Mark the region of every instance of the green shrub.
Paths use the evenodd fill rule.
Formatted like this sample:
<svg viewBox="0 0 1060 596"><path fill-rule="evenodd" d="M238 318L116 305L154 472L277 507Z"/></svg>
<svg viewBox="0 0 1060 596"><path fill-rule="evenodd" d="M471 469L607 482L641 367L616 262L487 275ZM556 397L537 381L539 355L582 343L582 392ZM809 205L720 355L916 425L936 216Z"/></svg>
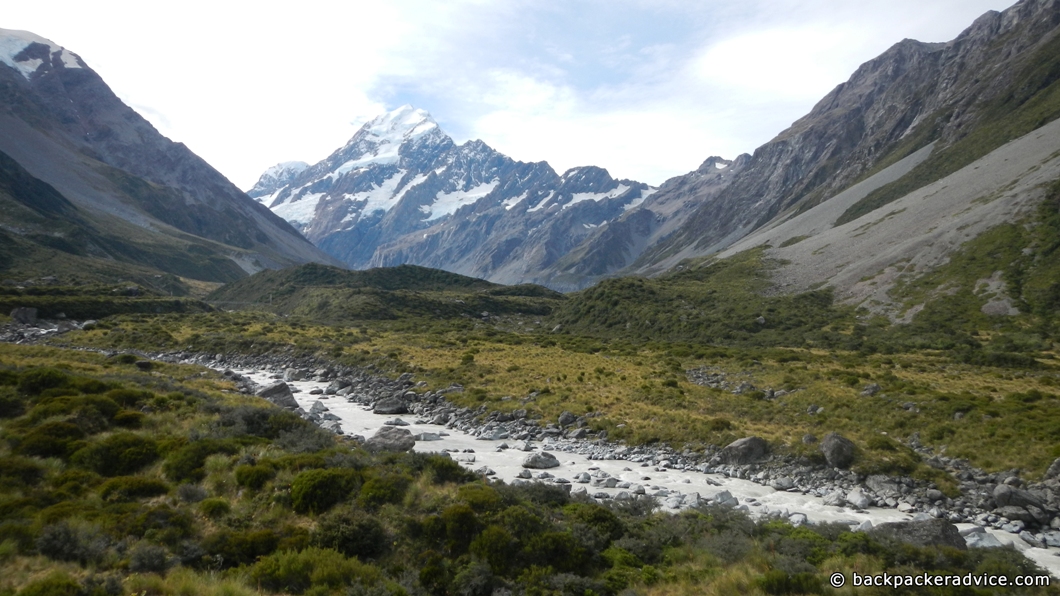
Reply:
<svg viewBox="0 0 1060 596"><path fill-rule="evenodd" d="M159 496L168 493L170 489L169 485L159 480L140 476L120 476L107 481L100 487L100 494L103 499L122 501Z"/></svg>
<svg viewBox="0 0 1060 596"><path fill-rule="evenodd" d="M280 536L272 530L259 530L241 531L223 530L207 536L203 541L203 549L215 558L219 558L221 566L228 567L253 564L256 560L274 552L280 543Z"/></svg>
<svg viewBox="0 0 1060 596"><path fill-rule="evenodd" d="M812 573L805 572L790 574L781 570L775 569L767 572L755 582L759 588L768 594L775 595L798 594L823 594L823 585L819 577Z"/></svg>
<svg viewBox="0 0 1060 596"><path fill-rule="evenodd" d="M80 596L82 589L81 585L69 575L63 572L54 572L45 578L36 580L29 583L18 592L16 596Z"/></svg>
<svg viewBox="0 0 1060 596"><path fill-rule="evenodd" d="M387 534L381 523L375 518L353 510L331 513L321 519L312 535L312 544L322 548L333 549L349 557L356 557L360 559L369 559L377 557L385 553L389 543Z"/></svg>
<svg viewBox="0 0 1060 596"><path fill-rule="evenodd" d="M11 485L17 486L22 485L33 485L41 481L44 475L44 468L35 461L30 459L12 456L0 457L0 486Z"/></svg>
<svg viewBox="0 0 1060 596"><path fill-rule="evenodd" d="M5 419L16 418L24 414L25 410L25 403L10 387L4 387L0 389L0 419Z"/></svg>
<svg viewBox="0 0 1060 596"><path fill-rule="evenodd" d="M565 506L563 510L571 519L586 524L612 540L620 538L625 531L624 525L615 514L608 509L599 505L587 503L572 503Z"/></svg>
<svg viewBox="0 0 1060 596"><path fill-rule="evenodd" d="M471 483L459 487L458 492L458 497L466 503L474 510L481 513L493 511L501 507L502 503L502 499L496 490L491 487L481 483Z"/></svg>
<svg viewBox="0 0 1060 596"><path fill-rule="evenodd" d="M509 532L502 527L495 525L491 525L481 532L471 543L469 549L472 555L488 563L493 573L500 575L505 574L514 563L514 559L518 551L516 542Z"/></svg>
<svg viewBox="0 0 1060 596"><path fill-rule="evenodd" d="M534 536L527 542L523 549L522 554L525 561L544 567L550 567L561 572L585 572L590 559L589 553L570 533L564 532L551 531L541 533Z"/></svg>
<svg viewBox="0 0 1060 596"><path fill-rule="evenodd" d="M220 453L231 455L237 453L239 449L237 444L228 440L203 439L188 444L170 453L163 466L163 471L168 478L175 482L199 482L205 475L203 468L206 458L213 454Z"/></svg>
<svg viewBox="0 0 1060 596"><path fill-rule="evenodd" d="M156 573L164 575L169 565L167 550L163 547L145 542L140 542L130 551L129 570L135 573Z"/></svg>
<svg viewBox="0 0 1060 596"><path fill-rule="evenodd" d="M126 432L112 435L97 443L80 450L72 456L71 461L105 476L120 476L132 474L158 458L158 445L153 439Z"/></svg>
<svg viewBox="0 0 1060 596"><path fill-rule="evenodd" d="M43 457L53 457L66 458L73 452L80 448L84 444L79 440L85 438L85 433L76 425L68 422L52 421L43 424L26 433L18 445L17 451L22 454Z"/></svg>
<svg viewBox="0 0 1060 596"><path fill-rule="evenodd" d="M238 466L235 470L235 478L238 485L253 490L259 490L276 475L275 469L269 465L258 464L256 465L246 465Z"/></svg>
<svg viewBox="0 0 1060 596"><path fill-rule="evenodd" d="M399 503L403 498L406 491L412 480L408 475L402 474L391 473L371 478L365 482L361 488L358 498L358 503L367 509L374 509L386 503Z"/></svg>
<svg viewBox="0 0 1060 596"><path fill-rule="evenodd" d="M134 408L142 406L150 402L155 396L151 391L122 388L107 391L106 396L124 408Z"/></svg>
<svg viewBox="0 0 1060 596"><path fill-rule="evenodd" d="M382 583L383 577L379 569L372 565L362 563L354 559L348 559L338 552L330 549L310 548L300 552L286 551L276 553L262 559L251 568L250 575L252 580L266 590L301 594L313 586L324 586L332 589L359 583L370 586Z"/></svg>
<svg viewBox="0 0 1060 596"><path fill-rule="evenodd" d="M70 375L62 371L52 368L36 368L24 372L19 375L18 387L20 391L29 395L38 395L43 391L47 389L62 387L68 384L71 379Z"/></svg>
<svg viewBox="0 0 1060 596"><path fill-rule="evenodd" d="M360 487L361 481L360 473L355 470L343 469L324 469L322 470L308 470L301 473L295 478L291 485L292 506L298 513L321 513L338 503L346 499Z"/></svg>
<svg viewBox="0 0 1060 596"><path fill-rule="evenodd" d="M120 408L117 403L107 397L96 395L74 396L65 395L42 398L35 407L30 411L29 416L32 421L39 421L54 416L67 416L87 410L106 420L111 420Z"/></svg>
<svg viewBox="0 0 1060 596"><path fill-rule="evenodd" d="M134 429L141 428L143 421L145 418L144 414L131 410L121 410L113 417L113 423L118 426L125 428Z"/></svg>
<svg viewBox="0 0 1060 596"><path fill-rule="evenodd" d="M230 512L231 507L227 500L220 498L207 498L199 503L199 511L204 515L210 518L217 518L226 515Z"/></svg>
<svg viewBox="0 0 1060 596"><path fill-rule="evenodd" d="M426 462L424 468L432 474L433 480L436 484L471 482L476 479L476 475L463 467L451 458L433 454L426 457Z"/></svg>

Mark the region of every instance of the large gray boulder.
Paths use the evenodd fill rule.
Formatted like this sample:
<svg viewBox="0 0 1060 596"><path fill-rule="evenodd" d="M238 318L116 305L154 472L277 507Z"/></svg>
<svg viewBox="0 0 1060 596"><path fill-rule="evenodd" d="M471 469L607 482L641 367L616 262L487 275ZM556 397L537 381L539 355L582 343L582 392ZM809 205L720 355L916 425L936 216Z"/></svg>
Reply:
<svg viewBox="0 0 1060 596"><path fill-rule="evenodd" d="M560 466L559 460L552 454L548 452L537 452L527 455L522 464L522 468L537 469L546 469Z"/></svg>
<svg viewBox="0 0 1060 596"><path fill-rule="evenodd" d="M897 483L889 477L885 475L870 475L865 481L865 485L877 495L881 497L892 497L900 495Z"/></svg>
<svg viewBox="0 0 1060 596"><path fill-rule="evenodd" d="M383 451L402 452L410 450L415 446L416 440L410 431L404 428L389 426L384 426L365 442L364 447L370 451Z"/></svg>
<svg viewBox="0 0 1060 596"><path fill-rule="evenodd" d="M403 414L408 412L405 402L399 398L393 398L393 397L380 400L373 406L373 412L377 414L384 414L388 415L395 414Z"/></svg>
<svg viewBox="0 0 1060 596"><path fill-rule="evenodd" d="M967 544L955 525L943 519L929 519L931 520L886 523L876 526L870 533L877 538L893 540L918 546L944 546L963 550L967 550Z"/></svg>
<svg viewBox="0 0 1060 596"><path fill-rule="evenodd" d="M36 324L38 316L38 311L36 308L28 307L17 307L11 311L10 316L14 322L21 324L30 325Z"/></svg>
<svg viewBox="0 0 1060 596"><path fill-rule="evenodd" d="M297 409L299 406L286 382L281 381L266 386L257 391L257 395L267 400L280 407L291 409Z"/></svg>
<svg viewBox="0 0 1060 596"><path fill-rule="evenodd" d="M735 465L749 464L760 460L764 458L768 455L769 449L768 443L762 438L753 436L739 439L731 443L721 450L719 457L723 463Z"/></svg>
<svg viewBox="0 0 1060 596"><path fill-rule="evenodd" d="M1020 489L1004 484L998 484L993 491L993 498L998 508L1009 506L1022 507L1033 506L1041 509L1045 508L1040 499L1028 491Z"/></svg>
<svg viewBox="0 0 1060 596"><path fill-rule="evenodd" d="M854 443L833 431L825 436L820 445L820 450L823 454L829 466L835 468L846 469L853 463L855 455L855 447Z"/></svg>

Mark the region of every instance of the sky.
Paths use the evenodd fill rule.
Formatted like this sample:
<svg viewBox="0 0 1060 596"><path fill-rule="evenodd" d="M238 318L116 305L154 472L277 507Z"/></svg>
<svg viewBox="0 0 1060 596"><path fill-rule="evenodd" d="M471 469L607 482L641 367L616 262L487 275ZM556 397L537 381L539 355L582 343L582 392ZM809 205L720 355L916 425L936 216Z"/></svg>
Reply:
<svg viewBox="0 0 1060 596"><path fill-rule="evenodd" d="M478 138L517 161L547 161L559 172L582 164L606 167L613 176L655 184L695 169L707 156L749 153L781 132L863 64L905 37L930 42L950 41L987 10L1004 10L1012 1L978 0L565 0L476 0L357 2L301 0L297 2L169 1L13 2L0 13L0 28L29 30L78 54L125 101L165 135L188 146L242 188L249 189L266 168L281 161L319 161L344 144L368 119L407 103L426 110L457 143Z"/></svg>

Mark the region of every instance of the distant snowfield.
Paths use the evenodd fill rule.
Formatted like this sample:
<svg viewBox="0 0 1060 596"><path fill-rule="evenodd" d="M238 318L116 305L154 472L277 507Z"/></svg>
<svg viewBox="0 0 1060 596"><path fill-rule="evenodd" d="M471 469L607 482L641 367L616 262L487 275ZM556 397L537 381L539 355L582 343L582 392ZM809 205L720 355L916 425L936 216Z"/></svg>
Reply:
<svg viewBox="0 0 1060 596"><path fill-rule="evenodd" d="M584 472L591 474L601 471L624 482L644 487L648 494L669 490L670 496L698 494L702 500L709 500L726 490L755 518L779 513L785 517L802 512L811 523L838 522L856 526L867 520L875 524L912 520L911 516L894 509L871 508L864 511L825 505L822 498L797 492L779 491L753 482L720 475L652 467L644 464L622 460L590 460L585 455L563 451L574 442L572 440L533 442L538 451L546 447L562 464L546 471L553 477L569 480L573 487L585 486L591 495L602 491L614 497L630 488L593 487L575 482L575 476ZM491 477L511 483L523 469L521 463L528 453L515 448L523 442L514 440L500 441L482 440L457 430L431 424L416 424L417 416L412 414L396 416L375 414L365 407L339 396L309 395L312 389L326 389L328 382L290 381L296 401L307 412L318 400L341 420L341 426L345 435L360 435L368 439L384 426L385 421L400 418L410 424L404 427L414 435L422 433L452 433L436 441L417 441L414 450L420 452L439 452L447 449L453 458L472 471L487 467L497 473ZM1060 549L1033 549L1015 535L990 528L986 530L1004 544L1013 544L1018 550L1050 572L1055 577L1060 578ZM276 382L269 371L236 370L262 386ZM505 442L513 448L500 450L499 446ZM969 528L972 524L958 524L959 528ZM532 470L535 479L542 470Z"/></svg>

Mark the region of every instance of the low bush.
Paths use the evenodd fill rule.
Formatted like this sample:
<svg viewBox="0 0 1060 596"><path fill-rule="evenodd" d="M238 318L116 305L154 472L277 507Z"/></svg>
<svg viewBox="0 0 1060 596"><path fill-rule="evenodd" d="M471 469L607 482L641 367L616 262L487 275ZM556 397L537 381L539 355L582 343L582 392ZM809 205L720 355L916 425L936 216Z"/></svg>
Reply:
<svg viewBox="0 0 1060 596"><path fill-rule="evenodd" d="M367 509L374 509L386 503L399 503L403 498L406 491L412 480L409 475L397 473L390 473L370 478L361 487L357 501L361 506Z"/></svg>
<svg viewBox="0 0 1060 596"><path fill-rule="evenodd" d="M203 468L206 458L213 454L222 453L229 455L239 452L239 445L229 440L203 439L188 444L169 454L163 466L163 471L170 480L177 482L197 482L206 476Z"/></svg>
<svg viewBox="0 0 1060 596"><path fill-rule="evenodd" d="M78 451L72 456L71 461L105 476L122 476L132 474L158 459L158 446L155 440L131 433L125 432L111 435L99 442Z"/></svg>
<svg viewBox="0 0 1060 596"><path fill-rule="evenodd" d="M16 596L81 596L82 592L82 586L72 577L66 573L62 572L54 572L44 578L32 581L20 590Z"/></svg>
<svg viewBox="0 0 1060 596"><path fill-rule="evenodd" d="M335 550L349 557L356 557L360 559L372 559L385 553L389 544L387 533L378 519L353 510L329 513L321 519L312 535L312 544L318 547Z"/></svg>
<svg viewBox="0 0 1060 596"><path fill-rule="evenodd" d="M19 391L32 396L39 395L43 390L62 387L68 384L71 379L70 375L62 371L52 368L35 368L23 372L19 375L18 386Z"/></svg>
<svg viewBox="0 0 1060 596"><path fill-rule="evenodd" d="M300 552L290 551L279 552L264 558L251 568L250 577L263 588L271 591L301 594L312 586L323 586L333 589L357 583L370 586L382 583L383 576L380 570L373 565L361 563L355 559L348 559L335 550L313 547Z"/></svg>
<svg viewBox="0 0 1060 596"><path fill-rule="evenodd" d="M12 456L7 457L0 457L0 486L30 486L42 481L45 469L38 463L31 459Z"/></svg>
<svg viewBox="0 0 1060 596"><path fill-rule="evenodd" d="M244 465L238 466L235 470L235 478L238 485L253 490L259 490L276 475L275 469L269 465L258 464L256 465Z"/></svg>
<svg viewBox="0 0 1060 596"><path fill-rule="evenodd" d="M170 489L169 485L160 480L138 476L120 476L107 481L100 488L100 496L107 500L123 501L154 497L168 493Z"/></svg>
<svg viewBox="0 0 1060 596"><path fill-rule="evenodd" d="M346 469L325 469L323 470L308 470L301 473L295 478L291 485L291 496L293 509L300 513L321 513L342 501L352 496L360 487L362 478L358 471Z"/></svg>
<svg viewBox="0 0 1060 596"><path fill-rule="evenodd" d="M17 450L21 454L43 457L56 457L64 459L85 445L81 440L86 436L83 430L76 425L68 422L52 421L40 425L26 433L19 442Z"/></svg>
<svg viewBox="0 0 1060 596"><path fill-rule="evenodd" d="M241 531L223 530L207 536L202 543L202 548L224 567L230 567L253 564L256 560L274 552L280 544L280 536L271 529Z"/></svg>
<svg viewBox="0 0 1060 596"><path fill-rule="evenodd" d="M199 511L207 517L215 519L228 514L231 510L231 507L227 500L220 498L208 498L199 502Z"/></svg>
<svg viewBox="0 0 1060 596"><path fill-rule="evenodd" d="M169 559L167 550L163 547L145 542L141 542L132 548L129 555L129 570L135 573L153 573L164 574L169 566Z"/></svg>

